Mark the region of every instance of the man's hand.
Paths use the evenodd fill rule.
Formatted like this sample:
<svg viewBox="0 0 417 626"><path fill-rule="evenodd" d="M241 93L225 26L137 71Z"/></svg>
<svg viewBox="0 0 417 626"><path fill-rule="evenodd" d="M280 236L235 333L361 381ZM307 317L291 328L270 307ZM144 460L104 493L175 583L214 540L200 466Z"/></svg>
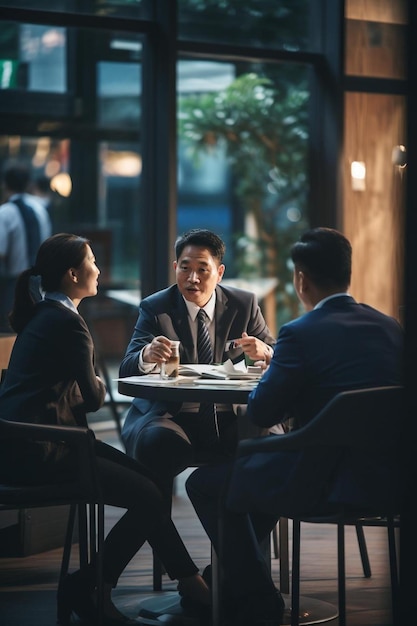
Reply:
<svg viewBox="0 0 417 626"><path fill-rule="evenodd" d="M171 340L164 336L157 336L143 349L142 356L143 361L147 363L156 363L160 365L163 362L167 361L171 355L172 352L171 347Z"/></svg>
<svg viewBox="0 0 417 626"><path fill-rule="evenodd" d="M269 365L273 353L273 349L268 345L259 339L253 336L250 336L245 332L242 333L242 338L235 340L234 344L242 348L243 352L253 361L265 361L266 365Z"/></svg>

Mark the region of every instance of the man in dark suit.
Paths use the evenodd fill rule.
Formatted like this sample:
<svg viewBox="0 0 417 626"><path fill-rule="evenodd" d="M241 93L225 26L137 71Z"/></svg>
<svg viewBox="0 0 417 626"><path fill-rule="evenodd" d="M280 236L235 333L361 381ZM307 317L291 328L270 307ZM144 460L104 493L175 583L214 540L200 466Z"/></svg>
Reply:
<svg viewBox="0 0 417 626"><path fill-rule="evenodd" d="M402 360L403 352L403 330L396 320L364 304L357 303L348 292L351 275L351 244L339 231L326 228L317 228L306 232L292 248L294 288L307 313L281 327L273 355L261 380L249 396L247 414L255 425L269 428L278 423L284 423L287 429L301 427L310 420L339 392L351 389L403 384ZM263 605L262 624L278 625L282 616L283 603L277 600L277 592L259 547L279 519L279 515L266 515L263 511L305 511L331 500L333 480L339 468L340 453L313 458L290 451L283 453L246 457L234 466L233 479L229 484L232 463L199 468L189 478L186 484L188 494L213 545L218 549L218 500L223 495L226 504L222 509L222 563L228 585L228 598L235 598L235 607L242 600L245 609L235 624L254 626L260 618L259 611ZM363 485L347 484L343 496L355 504Z"/></svg>
<svg viewBox="0 0 417 626"><path fill-rule="evenodd" d="M142 300L139 307L139 314L132 337L120 367L120 377L158 372L162 363L171 356L171 340L180 341L180 363L199 363L197 314L203 308L211 346L211 354L207 361L219 363L231 358L234 363L246 355L253 360L263 360L272 355L274 342L254 294L243 290L220 285L225 269L223 262L225 244L214 232L201 229L194 229L179 237L175 243L175 284ZM221 457L231 457L234 453L237 441L237 418L231 406L225 405L206 407L190 404L169 404L137 398L133 400L122 429L122 436L128 453L150 469L161 486L171 498L173 477L196 462Z"/></svg>

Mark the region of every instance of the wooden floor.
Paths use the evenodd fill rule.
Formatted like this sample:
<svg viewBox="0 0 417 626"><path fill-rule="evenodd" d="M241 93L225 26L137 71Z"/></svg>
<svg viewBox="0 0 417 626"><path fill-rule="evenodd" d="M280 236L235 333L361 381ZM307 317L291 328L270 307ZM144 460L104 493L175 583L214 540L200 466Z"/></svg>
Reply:
<svg viewBox="0 0 417 626"><path fill-rule="evenodd" d="M61 557L61 549L56 549L38 554L17 558L0 558L0 626L46 626L55 624L55 592ZM347 626L388 626L392 624L386 534L385 528L366 528L365 532L372 570L372 578L364 579L354 529L347 527L346 536L347 609ZM302 524L301 593L304 598L303 607L309 608L308 597L337 605L336 529L333 525ZM125 570L114 593L115 602L124 613L132 617L136 616L139 603L152 594L152 555L147 543ZM210 546L183 489L186 472L177 479L177 490L173 504L173 515L179 530L192 556L199 567L203 568L210 562ZM109 416L103 408L101 415L102 420L92 424L97 436L117 447L121 447ZM112 507L106 507L106 527L110 529L120 511ZM279 587L279 560L272 558L272 568L274 579ZM164 576L163 592L175 592L176 584ZM338 618L326 622L331 626L338 626ZM76 568L75 558L71 567Z"/></svg>

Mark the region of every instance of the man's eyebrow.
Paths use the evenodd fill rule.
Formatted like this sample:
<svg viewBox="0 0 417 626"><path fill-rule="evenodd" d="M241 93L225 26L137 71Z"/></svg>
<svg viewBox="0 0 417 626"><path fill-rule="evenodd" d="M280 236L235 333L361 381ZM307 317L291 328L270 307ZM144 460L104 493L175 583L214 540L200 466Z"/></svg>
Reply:
<svg viewBox="0 0 417 626"><path fill-rule="evenodd" d="M209 264L207 261L203 260L197 260L200 266L209 266ZM179 262L182 263L188 263L192 262L192 259L188 258L184 258Z"/></svg>

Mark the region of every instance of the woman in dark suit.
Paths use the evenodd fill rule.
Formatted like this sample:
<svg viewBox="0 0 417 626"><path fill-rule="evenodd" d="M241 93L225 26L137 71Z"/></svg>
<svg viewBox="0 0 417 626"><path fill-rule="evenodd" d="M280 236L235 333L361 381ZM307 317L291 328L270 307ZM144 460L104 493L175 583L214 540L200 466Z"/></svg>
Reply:
<svg viewBox="0 0 417 626"><path fill-rule="evenodd" d="M43 243L38 252L35 266L20 275L16 289L14 308L10 316L10 322L17 335L6 376L0 390L0 416L4 419L28 422L87 427L86 413L98 410L104 402L106 388L95 372L93 342L87 326L77 309L82 298L96 295L99 272L89 241L76 235L62 233L52 236ZM161 493L146 471L134 460L116 449L97 440L98 465L105 503L128 509L106 537L104 550L105 614L106 621L101 626L136 623L120 613L111 601L111 589L116 586L119 576L146 540L158 554L171 578L179 580L178 588L181 593L206 604L210 603L210 592L183 544L164 505ZM69 449L34 443L16 449L6 441L0 444L0 468L7 481L31 480L35 482L56 477L62 478L71 473L75 461ZM95 584L94 572L88 568L68 576L64 589L64 599L68 607L90 624L96 623L93 599ZM34 298L33 281L39 276L44 297Z"/></svg>

